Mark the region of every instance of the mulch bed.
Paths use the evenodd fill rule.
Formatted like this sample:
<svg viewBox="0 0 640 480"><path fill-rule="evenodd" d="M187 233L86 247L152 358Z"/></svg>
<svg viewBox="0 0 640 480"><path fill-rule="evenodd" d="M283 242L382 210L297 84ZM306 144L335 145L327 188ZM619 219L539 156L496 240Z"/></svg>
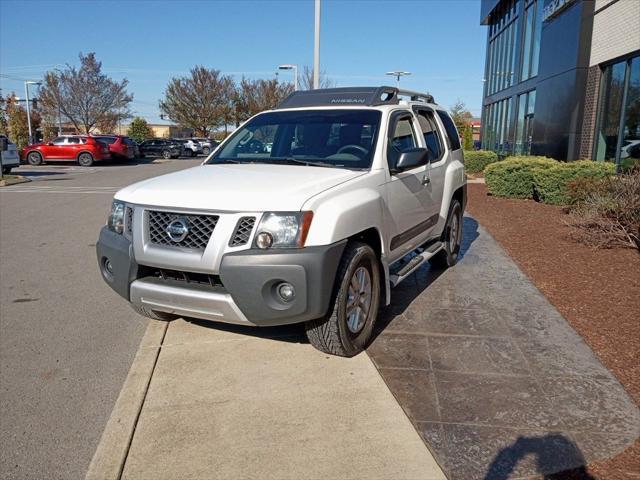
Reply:
<svg viewBox="0 0 640 480"><path fill-rule="evenodd" d="M488 196L484 184L469 184L469 199L467 209L476 220L489 231L540 290L585 340L607 368L615 375L636 403L640 404L640 253L632 249L597 249L577 243L572 237L571 230L564 222L566 217L561 208L525 200L504 199ZM588 466L588 473L577 472L556 478L640 479L640 439L634 445L613 459Z"/></svg>

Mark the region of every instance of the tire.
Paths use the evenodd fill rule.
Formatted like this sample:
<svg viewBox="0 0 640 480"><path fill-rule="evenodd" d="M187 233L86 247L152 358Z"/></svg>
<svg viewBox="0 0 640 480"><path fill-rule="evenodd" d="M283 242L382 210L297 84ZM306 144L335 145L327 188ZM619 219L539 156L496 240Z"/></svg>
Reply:
<svg viewBox="0 0 640 480"><path fill-rule="evenodd" d="M35 166L40 165L43 163L43 159L42 155L38 152L34 151L27 153L27 163Z"/></svg>
<svg viewBox="0 0 640 480"><path fill-rule="evenodd" d="M351 357L363 351L370 339L378 313L380 299L381 285L379 264L376 254L369 245L359 242L350 242L346 248L339 266L329 311L325 317L307 322L305 328L308 340L317 349L325 353L346 357ZM357 307L351 315L347 315L350 293L354 286L359 287L354 282L354 278L362 285L363 276L367 279L370 286L369 304L367 310ZM364 298L366 303L366 286ZM362 274L363 269L368 273Z"/></svg>
<svg viewBox="0 0 640 480"><path fill-rule="evenodd" d="M444 243L444 248L441 250L429 260L432 266L438 269L445 269L453 266L457 263L459 255L462 236L463 214L462 207L460 203L457 199L453 199L450 206L446 224L443 232L441 241Z"/></svg>
<svg viewBox="0 0 640 480"><path fill-rule="evenodd" d="M203 154L205 155L209 155L210 151L210 148L208 147L203 147Z"/></svg>
<svg viewBox="0 0 640 480"><path fill-rule="evenodd" d="M171 152L168 150L163 150L162 153L162 158L166 159L167 160L171 158L172 158Z"/></svg>
<svg viewBox="0 0 640 480"><path fill-rule="evenodd" d="M164 321L170 321L174 320L179 317L176 315L154 310L148 309L147 307L131 304L132 308L139 314L155 320Z"/></svg>
<svg viewBox="0 0 640 480"><path fill-rule="evenodd" d="M89 153L87 152L83 152L78 155L77 160L79 165L85 167L89 167L93 165L94 161L93 156Z"/></svg>
<svg viewBox="0 0 640 480"><path fill-rule="evenodd" d="M6 175L10 174L13 167L2 167L2 174Z"/></svg>

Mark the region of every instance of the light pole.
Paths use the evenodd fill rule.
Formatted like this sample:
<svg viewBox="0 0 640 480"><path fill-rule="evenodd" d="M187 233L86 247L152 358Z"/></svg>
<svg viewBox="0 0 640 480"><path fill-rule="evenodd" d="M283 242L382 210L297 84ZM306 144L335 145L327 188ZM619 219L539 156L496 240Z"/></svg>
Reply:
<svg viewBox="0 0 640 480"><path fill-rule="evenodd" d="M398 89L399 87L400 83L400 77L405 76L411 75L411 72L403 71L389 71L391 72L386 72L386 75L392 76L396 77L396 85Z"/></svg>
<svg viewBox="0 0 640 480"><path fill-rule="evenodd" d="M293 70L294 74L294 91L298 91L298 72L297 65L289 64L283 64L285 65L280 65L278 68L281 70Z"/></svg>
<svg viewBox="0 0 640 480"><path fill-rule="evenodd" d="M30 111L29 96L28 85L41 85L41 82L31 81L25 81L25 95L26 107L28 127L28 136L29 144L31 144L33 140L32 132L31 119Z"/></svg>
<svg viewBox="0 0 640 480"><path fill-rule="evenodd" d="M321 9L320 0L315 0L315 17L314 40L314 57L313 80L313 89L319 89L320 62L320 19Z"/></svg>

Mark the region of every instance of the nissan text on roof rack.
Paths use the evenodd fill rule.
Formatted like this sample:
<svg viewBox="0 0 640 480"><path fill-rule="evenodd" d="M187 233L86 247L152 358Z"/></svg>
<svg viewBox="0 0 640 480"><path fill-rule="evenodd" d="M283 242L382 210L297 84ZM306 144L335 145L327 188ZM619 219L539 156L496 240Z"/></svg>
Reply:
<svg viewBox="0 0 640 480"><path fill-rule="evenodd" d="M116 192L109 217L97 243L97 258L104 281L143 315L162 321L181 316L252 326L269 326L304 322L309 342L323 352L351 357L364 349L371 336L380 306L391 303L391 290L428 260L436 268L452 267L458 259L462 232L462 217L466 202L466 184L460 139L451 118L429 95L386 87L361 87L293 92L276 109L255 115L229 137L199 166L136 183Z"/></svg>

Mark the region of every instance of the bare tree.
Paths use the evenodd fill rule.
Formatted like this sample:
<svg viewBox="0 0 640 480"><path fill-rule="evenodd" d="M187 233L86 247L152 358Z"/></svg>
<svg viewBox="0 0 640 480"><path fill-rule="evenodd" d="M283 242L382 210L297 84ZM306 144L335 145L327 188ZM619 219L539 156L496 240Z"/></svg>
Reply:
<svg viewBox="0 0 640 480"><path fill-rule="evenodd" d="M309 90L313 89L313 68L308 66L304 66L302 72L301 78L299 80L299 88L302 90ZM331 88L335 86L335 82L328 77L325 71L320 71L319 78L319 88Z"/></svg>
<svg viewBox="0 0 640 480"><path fill-rule="evenodd" d="M202 66L197 66L190 70L190 76L186 77L174 78L170 81L165 91L165 98L159 102L160 110L168 116L168 118L182 126L195 130L201 135L206 136L215 128L225 125L233 118L234 102L234 84L232 78L223 74L218 70L206 68Z"/></svg>
<svg viewBox="0 0 640 480"><path fill-rule="evenodd" d="M54 117L59 113L73 123L77 130L89 133L101 122L106 122L111 118L125 119L131 116L128 106L134 97L125 90L129 82L125 79L117 82L101 72L102 65L95 57L94 52L86 55L80 54L80 67L78 68L69 65L63 70L52 71L45 74L44 84L39 93L43 111L47 117Z"/></svg>
<svg viewBox="0 0 640 480"><path fill-rule="evenodd" d="M279 102L293 91L293 85L289 83L279 83L276 79L266 80L249 80L243 77L236 90L235 105L235 113L236 127L241 122L262 111L275 108Z"/></svg>

